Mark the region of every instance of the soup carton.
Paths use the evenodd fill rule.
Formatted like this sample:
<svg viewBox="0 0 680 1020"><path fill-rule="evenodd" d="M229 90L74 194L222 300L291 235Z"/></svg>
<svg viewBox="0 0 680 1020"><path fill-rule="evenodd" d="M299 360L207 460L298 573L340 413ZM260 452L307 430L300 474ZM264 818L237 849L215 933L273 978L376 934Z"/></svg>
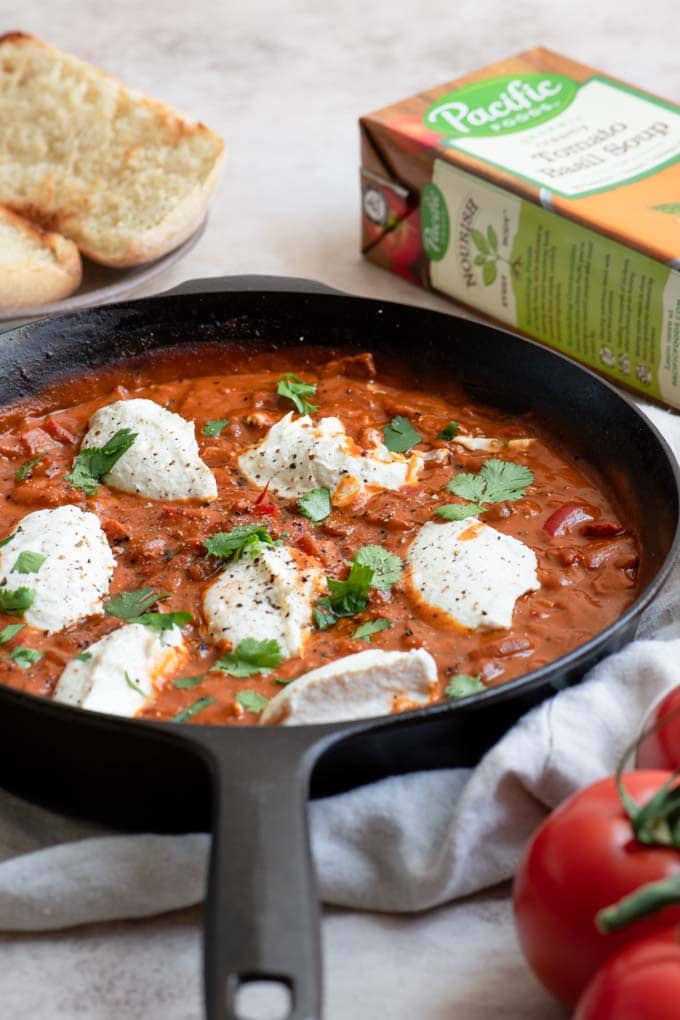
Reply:
<svg viewBox="0 0 680 1020"><path fill-rule="evenodd" d="M362 246L367 258L426 287L450 297L504 325L543 342L641 394L680 409L680 107L539 47L361 118Z"/></svg>

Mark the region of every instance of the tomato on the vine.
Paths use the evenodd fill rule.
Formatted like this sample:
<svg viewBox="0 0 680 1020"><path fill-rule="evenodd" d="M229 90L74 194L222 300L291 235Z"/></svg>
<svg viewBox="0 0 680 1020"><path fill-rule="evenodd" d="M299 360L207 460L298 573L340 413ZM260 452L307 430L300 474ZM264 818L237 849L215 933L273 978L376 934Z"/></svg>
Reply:
<svg viewBox="0 0 680 1020"><path fill-rule="evenodd" d="M664 845L655 845L665 840L668 820L662 807L656 812L658 790L673 777L666 771L637 771L622 775L626 806L622 801L615 776L604 779L576 793L550 815L531 838L517 872L514 893L515 916L520 945L535 974L552 993L569 1004L574 1004L586 985L605 960L624 945L680 920L680 906L668 907L613 934L602 934L595 926L595 914L643 885L680 873L680 853L672 846L674 836ZM653 811L639 810L635 819L637 807L649 803Z"/></svg>
<svg viewBox="0 0 680 1020"><path fill-rule="evenodd" d="M680 687L675 687L651 709L643 725L644 735L636 750L635 762L638 768L656 768L674 770L680 768Z"/></svg>
<svg viewBox="0 0 680 1020"><path fill-rule="evenodd" d="M594 977L579 1001L572 1020L677 1020L680 1013L680 940L677 928L669 927L646 938L635 941L608 959Z"/></svg>

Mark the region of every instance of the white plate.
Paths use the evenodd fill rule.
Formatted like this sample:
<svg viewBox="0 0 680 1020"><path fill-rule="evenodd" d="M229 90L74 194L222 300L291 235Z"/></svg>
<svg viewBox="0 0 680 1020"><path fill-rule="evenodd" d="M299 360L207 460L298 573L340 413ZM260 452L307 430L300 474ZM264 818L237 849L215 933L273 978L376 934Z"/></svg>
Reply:
<svg viewBox="0 0 680 1020"><path fill-rule="evenodd" d="M73 311L84 307L97 305L119 299L137 289L150 280L166 270L189 253L199 241L205 230L207 221L206 217L197 229L182 245L153 262L125 269L118 269L96 264L83 256L83 278L80 287L66 299L52 303L0 311L0 321L14 320L21 321L34 317Z"/></svg>

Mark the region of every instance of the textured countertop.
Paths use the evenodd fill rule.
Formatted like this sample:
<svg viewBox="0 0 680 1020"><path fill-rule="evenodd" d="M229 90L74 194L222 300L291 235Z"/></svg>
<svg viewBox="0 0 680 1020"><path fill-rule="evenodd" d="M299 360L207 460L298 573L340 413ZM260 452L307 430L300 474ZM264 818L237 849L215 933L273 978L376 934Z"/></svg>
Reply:
<svg viewBox="0 0 680 1020"><path fill-rule="evenodd" d="M258 272L315 278L353 293L450 310L452 306L363 261L359 254L358 116L539 43L675 100L680 99L676 0L651 0L633 9L614 0L544 4L531 0L502 4L495 0L421 0L417 5L385 0L345 0L334 8L311 0L230 2L165 0L162 5L120 0L37 0L22 7L0 0L0 31L24 29L105 68L131 86L165 100L219 131L227 142L226 166L203 239L187 257L140 293L160 291L189 278ZM550 1000L524 968L514 937L507 888L415 916L364 914L332 909L323 921L328 1020L373 1020L378 1014L393 1020L557 1020L567 1014ZM0 1017L15 1020L122 1020L198 1020L200 1016L200 915L192 910L147 921L90 926L57 934L0 936Z"/></svg>

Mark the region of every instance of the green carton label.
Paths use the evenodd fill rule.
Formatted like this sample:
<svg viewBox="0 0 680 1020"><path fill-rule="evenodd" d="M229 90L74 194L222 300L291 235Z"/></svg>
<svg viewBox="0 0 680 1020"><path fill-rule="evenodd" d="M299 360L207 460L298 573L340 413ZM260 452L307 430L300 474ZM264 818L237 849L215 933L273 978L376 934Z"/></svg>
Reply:
<svg viewBox="0 0 680 1020"><path fill-rule="evenodd" d="M451 237L445 255L430 266L433 287L537 338L589 366L648 395L680 407L680 274L648 257L440 161L435 164L434 181L446 204Z"/></svg>

